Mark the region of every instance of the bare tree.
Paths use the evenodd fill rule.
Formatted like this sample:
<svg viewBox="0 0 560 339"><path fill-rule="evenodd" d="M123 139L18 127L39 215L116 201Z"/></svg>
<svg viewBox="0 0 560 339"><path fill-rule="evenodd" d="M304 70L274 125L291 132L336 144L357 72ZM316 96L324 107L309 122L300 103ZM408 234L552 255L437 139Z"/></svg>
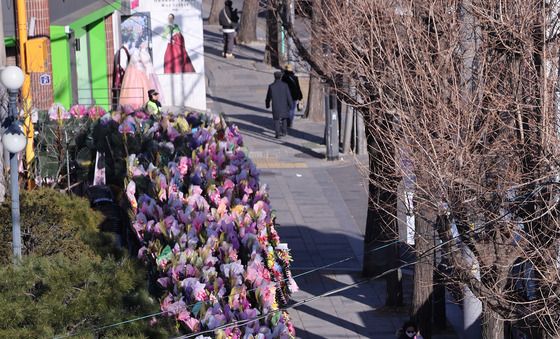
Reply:
<svg viewBox="0 0 560 339"><path fill-rule="evenodd" d="M423 331L421 333L424 338L431 338L432 334L432 317L433 277L434 269L433 265L434 261L432 256L423 256L418 259L418 262L415 266L414 283L414 287L412 299L412 317ZM415 240L415 250L419 253L429 253L432 249L434 245L434 229L430 222L419 217L415 222L416 239Z"/></svg>
<svg viewBox="0 0 560 339"><path fill-rule="evenodd" d="M260 5L259 6L260 0L245 0L243 4L241 19L239 29L238 39L240 43L248 43L253 42L257 40L257 22Z"/></svg>
<svg viewBox="0 0 560 339"><path fill-rule="evenodd" d="M308 101L304 115L307 118L313 121L320 122L325 120L324 86L320 76L315 72L310 73L310 79ZM311 24L310 30L311 32L311 37L310 52L313 54L323 54L323 47L322 40L320 36L321 32L321 24L322 0L318 1L313 1Z"/></svg>
<svg viewBox="0 0 560 339"><path fill-rule="evenodd" d="M219 15L221 11L224 7L224 0L213 0L208 19L208 24L213 25L217 25L219 22Z"/></svg>
<svg viewBox="0 0 560 339"><path fill-rule="evenodd" d="M264 62L274 67L280 67L279 43L278 38L278 24L279 16L277 10L279 4L278 0L267 0L266 19L266 38L267 36L266 44Z"/></svg>
<svg viewBox="0 0 560 339"><path fill-rule="evenodd" d="M372 241L387 242L395 238L396 201L401 195L397 185L410 171L402 166L401 153L405 149L417 179L414 183L416 230L416 288L432 282L425 268L433 262L424 259L437 253L452 268L446 275L448 287L464 286L483 302L485 337L496 338L503 336L504 322L552 336L560 336L560 281L559 267L560 229L557 206L560 201L559 178L558 93L558 2L529 0L504 2L496 0L418 0L413 2L393 0L325 1L308 24L320 19L323 24L312 26L320 32L314 37L329 48L319 53L304 46L293 28L286 25L301 55L322 79L337 89L340 98L361 112L366 120L370 161L370 209L366 247ZM356 95L349 93L340 81L341 77L354 79ZM418 310L429 298L429 293L416 293L414 309ZM439 241L438 246L432 246L434 231Z"/></svg>

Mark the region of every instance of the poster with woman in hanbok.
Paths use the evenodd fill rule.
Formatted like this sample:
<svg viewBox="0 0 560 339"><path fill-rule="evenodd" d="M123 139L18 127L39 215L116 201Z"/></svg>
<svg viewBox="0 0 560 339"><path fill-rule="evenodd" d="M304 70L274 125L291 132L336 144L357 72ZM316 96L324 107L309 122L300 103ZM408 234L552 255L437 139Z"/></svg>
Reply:
<svg viewBox="0 0 560 339"><path fill-rule="evenodd" d="M168 25L165 27L164 38L169 39L164 57L164 71L166 74L181 73L188 73L195 72L194 68L186 50L185 44L185 40L178 25L174 23L175 17L171 12L168 16Z"/></svg>

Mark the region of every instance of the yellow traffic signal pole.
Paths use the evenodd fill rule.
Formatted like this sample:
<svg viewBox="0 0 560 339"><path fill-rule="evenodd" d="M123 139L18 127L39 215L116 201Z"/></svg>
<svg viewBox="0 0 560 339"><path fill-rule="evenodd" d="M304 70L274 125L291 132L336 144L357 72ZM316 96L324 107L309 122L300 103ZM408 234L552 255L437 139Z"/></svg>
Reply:
<svg viewBox="0 0 560 339"><path fill-rule="evenodd" d="M25 155L26 165L26 169L29 171L35 156L34 151L34 145L33 141L34 135L34 128L31 117L31 106L32 102L31 87L31 81L29 72L27 69L27 63L26 44L28 39L27 20L26 0L17 0L17 20L20 60L20 68L23 70L25 77L24 83L21 89L22 102L25 116L24 125L25 133L27 137L27 143Z"/></svg>

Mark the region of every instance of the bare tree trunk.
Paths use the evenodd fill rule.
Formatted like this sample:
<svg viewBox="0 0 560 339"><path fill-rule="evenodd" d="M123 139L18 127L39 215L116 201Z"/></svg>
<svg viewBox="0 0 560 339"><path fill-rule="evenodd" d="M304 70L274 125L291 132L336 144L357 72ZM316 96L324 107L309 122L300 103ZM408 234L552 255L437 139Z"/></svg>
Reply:
<svg viewBox="0 0 560 339"><path fill-rule="evenodd" d="M240 25L238 38L239 42L244 43L249 43L257 40L257 33L256 33L259 8L259 0L244 0L243 6Z"/></svg>
<svg viewBox="0 0 560 339"><path fill-rule="evenodd" d="M432 307L433 285L433 255L425 255L418 259L417 263L415 264L413 298L412 303L412 317L417 323L423 338L428 339L432 338ZM432 250L434 244L433 231L432 225L427 221L419 217L415 217L415 251L417 256L428 253Z"/></svg>
<svg viewBox="0 0 560 339"><path fill-rule="evenodd" d="M277 19L274 7L275 1L273 0L268 0L267 7L267 41L265 51L264 62L274 67L279 67L278 28L278 19Z"/></svg>
<svg viewBox="0 0 560 339"><path fill-rule="evenodd" d="M500 319L498 315L488 307L483 307L483 318L482 337L486 339L504 339L504 321Z"/></svg>
<svg viewBox="0 0 560 339"><path fill-rule="evenodd" d="M210 12L208 19L208 24L213 25L217 25L219 22L219 14L223 8L224 6L224 1L222 0L213 0Z"/></svg>
<svg viewBox="0 0 560 339"><path fill-rule="evenodd" d="M435 330L442 330L446 329L447 325L446 310L446 289L443 280L443 274L437 270L434 270L434 284L432 301L433 307L433 322Z"/></svg>
<svg viewBox="0 0 560 339"><path fill-rule="evenodd" d="M478 30L476 20L472 13L472 0L464 0L459 7L459 20L460 24L459 28L460 40L459 56L463 62L460 74L461 78L462 94L465 105L470 105L476 94L477 80L477 74ZM473 293L469 286L464 285L463 308L463 330L466 336L474 338L480 338L482 333L480 326L483 315L482 305L480 300ZM468 261L477 267L476 262L476 258L472 258Z"/></svg>
<svg viewBox="0 0 560 339"><path fill-rule="evenodd" d="M362 274L366 277L372 277L383 273L387 271L392 270L385 278L387 285L387 293L386 306L399 306L403 304L402 285L402 276L398 268L399 256L398 243L390 244L398 239L398 233L396 216L397 212L397 182L395 176L395 166L391 166L384 160L394 155L394 149L381 135L375 135L374 128L366 128L366 132L369 149L370 174L369 187L369 197L366 230L364 240L364 257ZM380 182L380 178L384 178L388 188L381 188L375 184ZM389 128L386 122L385 128Z"/></svg>
<svg viewBox="0 0 560 339"><path fill-rule="evenodd" d="M310 82L309 91L306 110L304 116L312 121L319 122L325 122L324 92L324 84L321 83L321 79L316 75L312 73L310 76Z"/></svg>
<svg viewBox="0 0 560 339"><path fill-rule="evenodd" d="M323 85L320 78L312 72L310 76L310 84L308 98L308 102L304 116L312 121L321 122L325 121L323 89ZM322 53L322 49L320 29L321 21L321 1L313 1L313 7L311 39L311 44L310 48L312 54L318 53Z"/></svg>

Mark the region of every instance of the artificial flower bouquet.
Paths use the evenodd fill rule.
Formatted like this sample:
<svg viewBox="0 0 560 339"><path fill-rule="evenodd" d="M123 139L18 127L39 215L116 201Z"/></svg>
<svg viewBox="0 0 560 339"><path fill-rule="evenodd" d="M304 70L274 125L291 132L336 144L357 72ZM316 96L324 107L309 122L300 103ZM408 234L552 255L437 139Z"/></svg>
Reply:
<svg viewBox="0 0 560 339"><path fill-rule="evenodd" d="M271 208L266 186L260 185L258 170L243 149L242 138L236 126L228 126L221 117L192 113L171 117L165 117L145 127L142 119L125 119L119 131L130 135L140 133L143 140L149 140L149 146L140 154L129 154L127 161L128 175L126 194L130 203L133 227L142 245L138 255L150 268L161 291L161 308L163 315L175 318L180 329L185 333L212 332L212 336L219 338L294 338L295 331L287 313L281 309L288 301L290 294L298 289L290 273L290 254L287 245L281 243L275 227L275 218Z"/></svg>

